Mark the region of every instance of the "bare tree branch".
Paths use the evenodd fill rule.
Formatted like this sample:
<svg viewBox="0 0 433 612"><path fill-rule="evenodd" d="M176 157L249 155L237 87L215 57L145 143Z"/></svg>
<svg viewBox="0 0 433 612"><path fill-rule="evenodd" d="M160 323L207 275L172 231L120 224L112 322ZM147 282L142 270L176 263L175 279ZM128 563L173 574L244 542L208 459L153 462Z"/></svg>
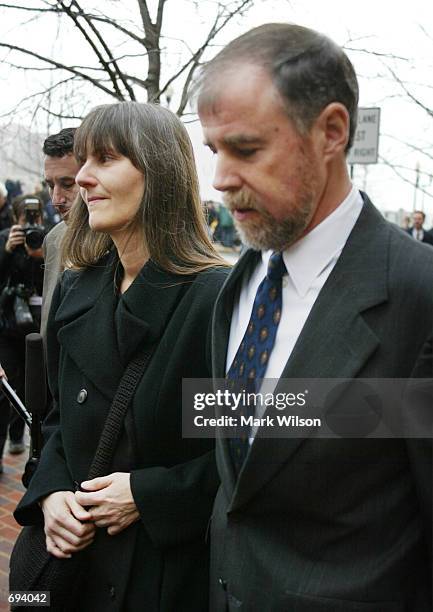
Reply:
<svg viewBox="0 0 433 612"><path fill-rule="evenodd" d="M25 102L35 98L43 96L54 90L61 85L62 85L74 80L75 77L69 77L57 82L43 90L29 95L22 98L14 107L14 112ZM0 118L8 117L11 113L11 111L8 111L0 116Z"/></svg>
<svg viewBox="0 0 433 612"><path fill-rule="evenodd" d="M391 53L385 53L374 51L370 49L351 47L344 45L343 44L343 48L347 51L356 52L367 54L373 56L395 60L401 60L399 61L410 62L409 58L395 55Z"/></svg>
<svg viewBox="0 0 433 612"><path fill-rule="evenodd" d="M412 94L411 92L391 67L387 66L388 69L396 81L404 91L409 98L417 105L421 108L431 117L433 117L433 110L428 107Z"/></svg>
<svg viewBox="0 0 433 612"><path fill-rule="evenodd" d="M235 15L240 13L252 4L252 0L242 0L242 2L231 11L227 15L219 25L218 23L222 14L218 12L213 24L203 45L198 49L190 60L183 68L179 74L190 65L191 66L184 84L181 96L181 100L177 111L177 115L181 116L185 109L188 99L189 88L196 69L204 52L210 43ZM167 82L160 94L163 93L174 79L173 78Z"/></svg>
<svg viewBox="0 0 433 612"><path fill-rule="evenodd" d="M380 161L385 165L393 170L393 171L400 179L414 187L416 186L419 191L420 191L429 197L433 198L433 194L429 192L421 186L417 185L401 173L396 165L390 162L386 158L379 156ZM412 169L407 169L410 170Z"/></svg>
<svg viewBox="0 0 433 612"><path fill-rule="evenodd" d="M202 45L192 54L185 40L182 56L188 48L190 55L161 88L161 46L164 10L168 7L166 0L158 0L155 19L152 21L147 0L136 0L141 18L137 24L137 30L142 28L142 35L134 32L133 22L125 21L131 26L126 26L116 18L112 18L97 9L84 9L81 0L40 0L37 7L23 1L22 4L13 5L9 2L0 2L0 8L28 12L38 16L49 14L55 14L70 20L75 30L90 49L96 61L94 66L70 64L54 53L53 58L6 40L0 42L0 48L4 48L11 52L17 52L41 62L41 66L31 66L5 58L3 63L19 70L53 73L57 70L65 71L84 82L93 86L118 100L137 99L137 88L146 90L148 101L158 101L163 93L175 82L180 82L181 91L178 114L182 114L185 110L188 99L190 83L206 49L210 48L215 38L235 15L241 15L253 4L255 0L222 0L215 2L216 14ZM129 44L138 45L142 52L120 54L114 52L114 48L104 30L105 26L114 28L125 38L120 44ZM125 60L130 57L142 58L143 70L139 73L124 69ZM61 18L56 22L59 36L62 22ZM55 113L59 109L51 109Z"/></svg>
<svg viewBox="0 0 433 612"><path fill-rule="evenodd" d="M159 42L160 38L160 28L158 31L158 22L155 24L152 23L146 0L138 0L139 7L145 34L144 44L148 53L148 69L146 81L146 88L148 95L148 100L152 102L159 102L159 88L161 69L161 62ZM159 29L162 25L162 16L165 0L159 0L158 7Z"/></svg>
<svg viewBox="0 0 433 612"><path fill-rule="evenodd" d="M59 69L67 71L84 80L89 82L99 89L100 89L111 96L121 99L113 93L113 91L103 85L99 81L80 71L76 70L71 67L56 61L50 58L45 57L30 50L6 43L1 42L0 47L6 48L12 51L17 51L35 58L43 62L49 63Z"/></svg>
<svg viewBox="0 0 433 612"><path fill-rule="evenodd" d="M56 113L50 110L49 108L41 106L41 109L45 111L48 114L57 118L64 119L76 119L81 121L83 118L82 116L74 115L67 115L59 113Z"/></svg>
<svg viewBox="0 0 433 612"><path fill-rule="evenodd" d="M63 11L73 22L95 54L99 62L107 73L112 83L115 94L118 99L123 99L123 97L117 82L116 76L105 60L102 54L82 25L80 24L79 19L80 8L77 2L71 1L68 7L63 0L59 0L58 3L60 7L62 7ZM78 12L74 11L74 7Z"/></svg>
<svg viewBox="0 0 433 612"><path fill-rule="evenodd" d="M391 134L384 134L386 133L380 135L385 137L390 138L398 142L403 144L414 151L415 151L431 159L433 159L433 145L430 145L430 147L425 147L422 148L415 145L409 142L400 139ZM432 153L429 152L429 148L432 150Z"/></svg>
<svg viewBox="0 0 433 612"><path fill-rule="evenodd" d="M116 60L112 54L110 49L102 36L90 18L84 13L77 0L73 0L70 4L75 6L80 15L86 22L94 34L104 50L109 59L103 63L104 67L111 76L112 72L110 66L113 66L118 79L120 79L128 93L131 100L135 100L135 95L133 90L123 76L122 72L120 69ZM116 81L115 89L118 89ZM120 90L119 93L121 96Z"/></svg>
<svg viewBox="0 0 433 612"><path fill-rule="evenodd" d="M87 12L87 17L92 21L97 21L111 26L112 27L117 29L124 34L144 46L144 38L132 32L117 22L112 20L107 17L96 15Z"/></svg>
<svg viewBox="0 0 433 612"><path fill-rule="evenodd" d="M54 7L50 8L41 8L29 7L18 5L12 5L1 3L0 4L0 8L15 9L19 10L35 12L44 13L57 13L61 12L60 10Z"/></svg>

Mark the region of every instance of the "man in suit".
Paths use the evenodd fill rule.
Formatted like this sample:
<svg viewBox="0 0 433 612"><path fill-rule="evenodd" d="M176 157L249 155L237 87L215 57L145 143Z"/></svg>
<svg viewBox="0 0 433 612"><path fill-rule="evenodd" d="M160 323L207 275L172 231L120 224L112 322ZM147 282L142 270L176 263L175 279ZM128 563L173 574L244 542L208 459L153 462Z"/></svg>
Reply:
<svg viewBox="0 0 433 612"><path fill-rule="evenodd" d="M413 211L412 218L413 225L406 230L413 238L417 240L433 246L433 236L430 232L426 231L423 227L425 220L425 212L416 210L418 211Z"/></svg>
<svg viewBox="0 0 433 612"><path fill-rule="evenodd" d="M47 321L52 297L60 271L61 241L66 228L67 218L71 207L78 193L78 186L75 182L75 177L80 167L73 154L74 135L76 128L65 128L57 134L51 135L44 141L43 150L45 156L44 163L44 171L45 179L53 205L62 220L46 236L43 244L45 264L43 292L43 300L41 318L41 333L45 339Z"/></svg>
<svg viewBox="0 0 433 612"><path fill-rule="evenodd" d="M216 302L213 335L213 376L256 383L256 378L283 379L306 378L407 378L432 376L433 293L431 279L433 252L384 220L365 194L360 193L350 182L346 160L356 126L358 87L354 69L344 52L326 36L296 25L269 24L253 29L230 43L204 69L199 84L198 109L206 143L217 157L214 187L221 191L247 249L226 282ZM211 611L241 610L247 612L420 612L431 610L432 582L432 452L431 439L340 437L309 436L269 439L262 426L243 439L217 439L217 459L222 483L216 499L211 525L212 560L211 577ZM339 410L352 409L341 397Z"/></svg>

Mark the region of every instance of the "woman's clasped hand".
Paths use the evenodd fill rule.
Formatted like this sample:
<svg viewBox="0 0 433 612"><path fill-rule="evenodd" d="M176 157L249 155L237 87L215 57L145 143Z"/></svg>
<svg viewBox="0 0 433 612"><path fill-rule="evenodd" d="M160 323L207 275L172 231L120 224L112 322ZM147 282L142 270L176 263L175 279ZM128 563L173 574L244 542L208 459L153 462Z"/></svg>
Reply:
<svg viewBox="0 0 433 612"><path fill-rule="evenodd" d="M130 473L114 473L107 476L94 479L81 483L81 490L76 492L62 491L53 493L45 498L41 503L44 516L47 549L50 553L59 558L69 558L74 553L84 549L93 541L96 527L107 528L108 535L115 535L140 518L131 491L130 482Z"/></svg>

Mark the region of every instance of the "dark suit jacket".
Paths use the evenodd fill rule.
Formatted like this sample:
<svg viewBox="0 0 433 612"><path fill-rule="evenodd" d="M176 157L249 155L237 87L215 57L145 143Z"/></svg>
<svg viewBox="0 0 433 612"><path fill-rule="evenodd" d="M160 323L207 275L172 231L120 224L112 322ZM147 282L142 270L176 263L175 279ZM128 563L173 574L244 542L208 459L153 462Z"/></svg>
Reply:
<svg viewBox="0 0 433 612"><path fill-rule="evenodd" d="M222 483L213 510L211 538L211 612L237 611L254 612L416 612L431 610L432 498L432 440L376 439L265 439L259 431L237 481L234 476L226 439L217 440L217 463ZM283 378L409 378L413 376L432 377L431 337L433 326L433 250L415 241L383 219L366 197L364 207L335 267L323 287L283 372ZM223 379L231 313L243 273L256 264L258 253L247 251L234 269L217 300L213 328L213 373Z"/></svg>
<svg viewBox="0 0 433 612"><path fill-rule="evenodd" d="M45 445L39 467L14 515L20 524L31 524L43 520L37 500L57 490L74 490L73 482L86 479L107 412L125 367L134 353L156 346L150 363L139 384L125 421L125 430L113 460L112 471L131 471L131 488L141 519L116 536L108 536L105 529L100 529L94 542L88 550L92 561L85 584L80 591L76 609L82 611L122 611L129 610L203 612L208 606L208 556L205 534L218 483L212 440L191 440L182 438L182 377L210 377L210 323L213 303L226 274L224 270L210 270L195 276L183 277L165 273L149 261L117 304L112 265L103 261L81 273L66 272L69 287L61 300L61 285L57 286L53 298L47 333L50 385L61 408L49 414L50 425L60 423ZM71 284L70 276L76 274L76 279Z"/></svg>
<svg viewBox="0 0 433 612"><path fill-rule="evenodd" d="M423 229L423 238L421 242L428 244L433 246L433 236L430 231ZM413 237L412 234L413 228L408 228L406 231L409 235Z"/></svg>

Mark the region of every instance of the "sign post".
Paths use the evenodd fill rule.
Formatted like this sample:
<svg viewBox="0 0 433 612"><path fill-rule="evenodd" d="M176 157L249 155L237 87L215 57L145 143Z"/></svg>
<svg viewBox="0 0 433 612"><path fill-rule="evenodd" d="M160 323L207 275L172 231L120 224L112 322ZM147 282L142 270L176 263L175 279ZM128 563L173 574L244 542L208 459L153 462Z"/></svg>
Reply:
<svg viewBox="0 0 433 612"><path fill-rule="evenodd" d="M353 164L373 164L377 163L378 157L379 133L380 123L380 108L374 107L372 108L358 108L358 120L353 145L349 152L347 159L347 163L351 165L351 178L353 178Z"/></svg>

